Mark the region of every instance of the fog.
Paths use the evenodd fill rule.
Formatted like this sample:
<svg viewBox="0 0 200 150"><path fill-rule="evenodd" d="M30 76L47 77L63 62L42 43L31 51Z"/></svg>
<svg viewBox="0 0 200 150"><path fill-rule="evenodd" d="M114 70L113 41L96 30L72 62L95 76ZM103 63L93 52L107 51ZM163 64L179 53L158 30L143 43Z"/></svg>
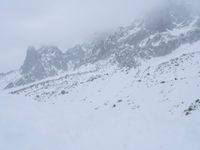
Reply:
<svg viewBox="0 0 200 150"><path fill-rule="evenodd" d="M0 17L1 21L0 26L0 53L1 51L0 60L0 72L5 72L11 69L17 69L23 63L27 47L30 45L40 46L41 45L56 45L64 50L78 43L86 41L96 34L114 29L120 26L124 26L129 24L137 17L160 5L166 4L167 0L55 0L0 0ZM190 0L190 3L195 7L199 6L198 0Z"/></svg>

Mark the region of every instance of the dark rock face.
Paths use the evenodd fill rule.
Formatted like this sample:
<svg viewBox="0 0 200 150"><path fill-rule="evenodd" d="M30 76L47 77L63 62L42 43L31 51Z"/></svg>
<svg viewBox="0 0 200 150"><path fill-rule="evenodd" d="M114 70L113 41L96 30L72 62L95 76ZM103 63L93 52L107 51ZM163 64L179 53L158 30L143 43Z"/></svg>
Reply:
<svg viewBox="0 0 200 150"><path fill-rule="evenodd" d="M37 67L37 65L39 61L40 57L35 48L33 47L29 47L27 51L26 57L24 63L22 67L21 67L23 75L24 74L29 73L36 65Z"/></svg>
<svg viewBox="0 0 200 150"><path fill-rule="evenodd" d="M78 68L82 63L83 66L85 55L85 53L83 49L80 45L76 45L76 46L68 50L64 55L64 59L66 63L66 64L70 65L71 64L72 69Z"/></svg>
<svg viewBox="0 0 200 150"><path fill-rule="evenodd" d="M25 59L24 63L21 68L21 74L24 76L20 79L18 80L13 84L16 86L22 85L36 81L43 79L47 77L53 76L57 75L59 71L66 71L67 69L67 64L65 61L64 55L61 50L54 46L44 46L37 50L33 47L29 47L27 51L26 59Z"/></svg>

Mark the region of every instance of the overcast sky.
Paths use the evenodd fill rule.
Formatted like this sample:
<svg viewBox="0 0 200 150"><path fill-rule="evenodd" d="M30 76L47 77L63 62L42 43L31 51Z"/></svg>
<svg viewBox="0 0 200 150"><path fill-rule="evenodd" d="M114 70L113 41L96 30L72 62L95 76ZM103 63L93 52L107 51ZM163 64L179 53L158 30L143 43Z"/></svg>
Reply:
<svg viewBox="0 0 200 150"><path fill-rule="evenodd" d="M13 69L17 69L23 63L27 47L30 45L40 46L41 45L56 45L64 50L78 43L88 40L93 34L117 28L117 27L127 25L133 21L135 17L159 4L165 0L0 0L0 21L1 19L0 28L0 72L4 72Z"/></svg>

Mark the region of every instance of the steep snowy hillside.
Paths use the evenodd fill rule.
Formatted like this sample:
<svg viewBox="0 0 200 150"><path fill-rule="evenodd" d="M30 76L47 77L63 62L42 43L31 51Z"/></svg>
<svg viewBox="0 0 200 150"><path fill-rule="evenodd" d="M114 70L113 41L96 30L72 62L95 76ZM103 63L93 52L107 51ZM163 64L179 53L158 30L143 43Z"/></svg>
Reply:
<svg viewBox="0 0 200 150"><path fill-rule="evenodd" d="M109 62L103 62L98 66L89 66L78 71L64 74L57 77L47 79L34 83L8 90L13 94L18 94L31 97L36 100L42 102L47 102L56 103L60 97L65 97L65 101L77 101L87 103L94 109L100 109L125 106L129 109L138 110L142 109L146 103L156 104L159 103L167 108L165 111L171 113L178 110L178 113L187 115L200 108L198 101L200 98L199 89L200 91L200 42L195 42L197 43L184 45L169 55L152 59L145 62L139 67L130 69L121 69L113 65L111 67ZM195 108L191 112L185 111L197 101Z"/></svg>
<svg viewBox="0 0 200 150"><path fill-rule="evenodd" d="M116 65L111 65L110 61L102 61L97 65L90 65L79 68L79 70L64 73L58 76L45 79L31 84L10 89L0 93L0 149L17 150L45 150L43 149L54 150L56 149L63 150L67 149L76 150L80 149L87 150L93 149L98 150L108 150L112 149L119 150L131 150L133 149L144 150L148 149L161 150L189 150L199 150L200 128L199 130L200 122L199 116L200 112L200 42L183 45L168 55L144 61L138 68L125 68L121 69ZM13 93L8 95L8 92Z"/></svg>

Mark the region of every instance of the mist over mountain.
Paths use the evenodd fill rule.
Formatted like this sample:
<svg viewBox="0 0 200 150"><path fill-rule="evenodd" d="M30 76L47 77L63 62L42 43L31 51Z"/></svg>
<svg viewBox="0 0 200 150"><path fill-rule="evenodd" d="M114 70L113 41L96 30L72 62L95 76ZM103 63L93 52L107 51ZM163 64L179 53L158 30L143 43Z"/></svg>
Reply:
<svg viewBox="0 0 200 150"><path fill-rule="evenodd" d="M29 45L33 45L38 48L43 45L55 45L64 51L73 46L84 42L91 38L95 32L100 33L108 30L112 30L120 26L126 26L142 15L154 10L155 7L160 7L170 2L169 0L127 0L119 1L111 0L96 1L90 0L82 1L78 0L72 1L57 0L59 1L48 0L50 1L42 0L38 0L34 1L30 0L18 0L17 2L10 0L5 1L1 1L0 9L2 22L0 26L1 37L0 35L1 44L0 48L2 52L0 59L0 72L6 72L20 67L25 57L26 49ZM185 1L190 4L193 9L195 6L197 11L200 6L198 0ZM10 63L5 57L11 57L14 63ZM175 2L179 0L171 0L171 2Z"/></svg>
<svg viewBox="0 0 200 150"><path fill-rule="evenodd" d="M141 0L104 0L100 1L88 0L84 1L44 0L29 1L21 0L17 3L0 2L0 11L4 12L3 16L11 15L8 10L17 7L13 22L4 18L0 27L0 31L6 29L0 37L2 48L6 45L18 49L22 42L25 47L24 56L19 59L17 63L13 57L17 58L23 50L12 52L2 49L2 61L7 60L10 64L0 63L10 72L0 73L0 150L30 150L34 149L41 150L81 150L147 150L199 150L200 127L200 93L200 24L199 1L195 0L188 1L184 0L151 0L147 1ZM22 31L17 27L5 34L15 23L20 15ZM13 70L9 69L10 65L21 64ZM13 34L19 35L23 37L12 37ZM1 28L2 24L9 27ZM24 8L18 12L23 6L30 6ZM7 52L9 57L5 57ZM10 22L10 26L6 23Z"/></svg>
<svg viewBox="0 0 200 150"><path fill-rule="evenodd" d="M65 51L61 50L55 46L43 46L38 49L31 47L28 48L25 61L19 70L21 77L17 80L8 84L5 88L9 88L15 86L19 86L40 80L48 77L55 76L64 71L75 70L79 68L90 64L97 65L99 61L107 61L120 67L133 68L140 66L142 62L155 57L165 56L165 55L169 54L184 44L190 43L191 44L199 40L200 36L200 23L199 14L195 11L186 3L180 3L170 2L165 5L158 6L152 11L140 18L135 20L131 25L119 28L115 31L104 36L100 36L86 43L77 45Z"/></svg>

